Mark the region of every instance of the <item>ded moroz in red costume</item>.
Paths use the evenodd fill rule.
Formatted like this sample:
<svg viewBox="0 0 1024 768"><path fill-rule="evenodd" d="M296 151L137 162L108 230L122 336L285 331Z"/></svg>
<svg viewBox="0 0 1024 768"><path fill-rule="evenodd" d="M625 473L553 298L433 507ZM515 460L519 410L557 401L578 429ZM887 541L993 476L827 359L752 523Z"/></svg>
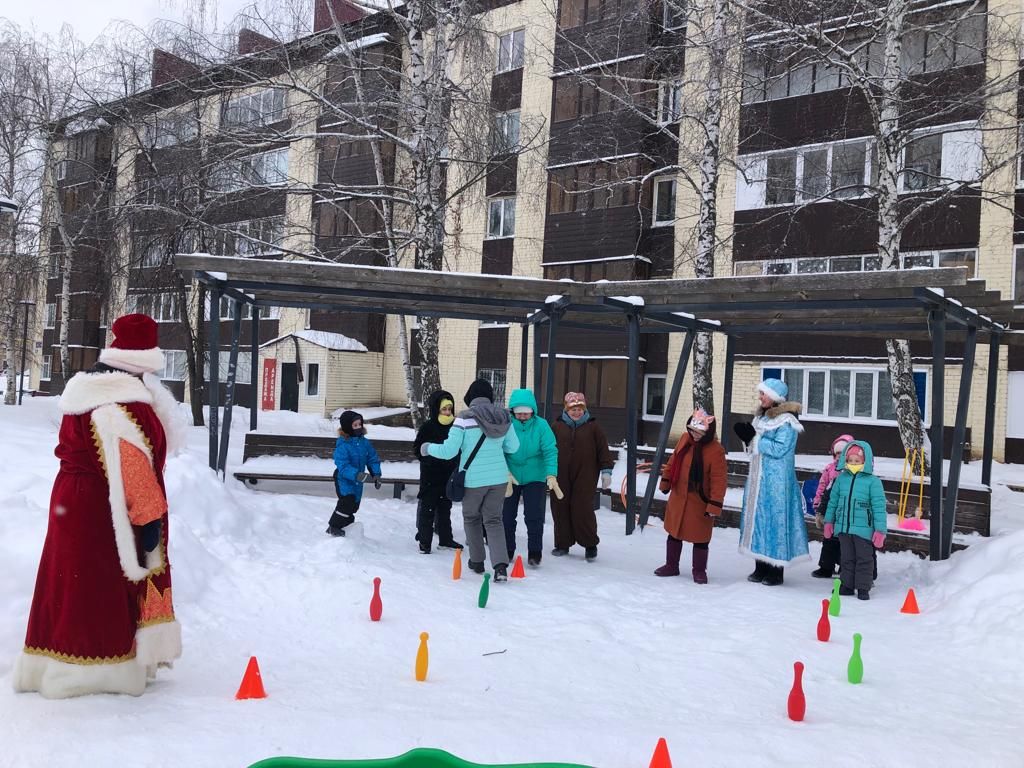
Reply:
<svg viewBox="0 0 1024 768"><path fill-rule="evenodd" d="M127 315L113 323L114 343L101 352L97 369L75 375L67 385L59 403L63 415L56 452L61 464L52 490L47 531L37 577L24 648L15 668L14 686L17 691L36 691L51 699L95 693L141 694L159 665L168 665L181 654L180 628L173 614L170 569L167 557L167 511L162 470L168 449L166 427L172 424L176 403L151 372L163 368L163 354L157 347L155 322L145 315Z"/></svg>

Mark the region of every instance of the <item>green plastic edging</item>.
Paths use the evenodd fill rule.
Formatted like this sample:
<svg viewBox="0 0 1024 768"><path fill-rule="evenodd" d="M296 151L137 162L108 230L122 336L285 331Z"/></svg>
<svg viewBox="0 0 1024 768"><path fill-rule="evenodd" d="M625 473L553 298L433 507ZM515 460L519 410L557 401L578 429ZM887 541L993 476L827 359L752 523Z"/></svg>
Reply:
<svg viewBox="0 0 1024 768"><path fill-rule="evenodd" d="M279 757L266 759L253 764L248 768L592 768L578 764L554 763L533 763L496 765L471 763L442 750L429 748L418 748L396 757L380 759L362 760L339 760L287 757Z"/></svg>

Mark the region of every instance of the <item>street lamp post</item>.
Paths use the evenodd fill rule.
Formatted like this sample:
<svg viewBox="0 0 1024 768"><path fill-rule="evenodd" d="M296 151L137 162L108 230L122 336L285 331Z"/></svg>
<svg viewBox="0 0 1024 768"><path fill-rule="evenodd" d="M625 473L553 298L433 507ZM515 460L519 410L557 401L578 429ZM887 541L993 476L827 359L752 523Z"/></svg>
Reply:
<svg viewBox="0 0 1024 768"><path fill-rule="evenodd" d="M23 300L18 303L24 306L24 316L22 345L21 362L18 380L19 391L18 400L18 405L22 404L24 389L24 376L26 365L27 339L28 335L28 324L29 308L35 306L35 301Z"/></svg>

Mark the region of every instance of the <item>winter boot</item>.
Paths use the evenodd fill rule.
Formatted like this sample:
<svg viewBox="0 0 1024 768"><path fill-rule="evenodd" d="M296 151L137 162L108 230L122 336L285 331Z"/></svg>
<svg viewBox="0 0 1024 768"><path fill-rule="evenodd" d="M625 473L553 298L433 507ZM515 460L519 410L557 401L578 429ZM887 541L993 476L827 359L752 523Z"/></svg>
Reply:
<svg viewBox="0 0 1024 768"><path fill-rule="evenodd" d="M535 567L540 565L542 557L542 553L539 551L530 551L528 554L528 565Z"/></svg>
<svg viewBox="0 0 1024 768"><path fill-rule="evenodd" d="M551 554L556 557L561 557L566 555L569 553L569 549L565 548L561 548L555 547L557 548L552 549Z"/></svg>
<svg viewBox="0 0 1024 768"><path fill-rule="evenodd" d="M483 574L484 570L484 561L477 562L470 560L468 562L468 567L474 572L478 574Z"/></svg>
<svg viewBox="0 0 1024 768"><path fill-rule="evenodd" d="M781 566L766 565L767 572L762 582L765 586L777 586L783 584L784 578L784 568Z"/></svg>
<svg viewBox="0 0 1024 768"><path fill-rule="evenodd" d="M817 578L826 578L830 579L833 578L833 570L824 567L820 567L813 571L812 572L812 577Z"/></svg>
<svg viewBox="0 0 1024 768"><path fill-rule="evenodd" d="M683 546L682 540L669 536L666 542L666 563L654 571L655 575L661 577L676 576L680 575L679 564Z"/></svg>
<svg viewBox="0 0 1024 768"><path fill-rule="evenodd" d="M463 545L452 538L450 538L438 542L438 548L443 549L460 550L464 549Z"/></svg>
<svg viewBox="0 0 1024 768"><path fill-rule="evenodd" d="M693 581L698 584L707 584L708 580L706 571L707 567L709 549L706 545L702 547L698 546L694 546L692 553L692 573Z"/></svg>
<svg viewBox="0 0 1024 768"><path fill-rule="evenodd" d="M494 571L493 582L498 583L507 582L508 578L507 571L507 564L499 564L494 566Z"/></svg>
<svg viewBox="0 0 1024 768"><path fill-rule="evenodd" d="M419 550L421 554L431 554L431 543L429 542L419 541Z"/></svg>
<svg viewBox="0 0 1024 768"><path fill-rule="evenodd" d="M585 547L585 558L587 562L593 562L597 557L597 549L596 545L591 547Z"/></svg>
<svg viewBox="0 0 1024 768"><path fill-rule="evenodd" d="M870 600L869 590L865 589L857 590L857 599L865 601Z"/></svg>
<svg viewBox="0 0 1024 768"><path fill-rule="evenodd" d="M839 595L844 596L852 596L856 593L852 587L840 586Z"/></svg>
<svg viewBox="0 0 1024 768"><path fill-rule="evenodd" d="M334 537L344 537L345 533L343 529L328 525L330 526L326 529L326 533Z"/></svg>
<svg viewBox="0 0 1024 768"><path fill-rule="evenodd" d="M767 563L759 560L755 560L755 570L747 578L748 581L756 583L762 583L768 575L770 567Z"/></svg>

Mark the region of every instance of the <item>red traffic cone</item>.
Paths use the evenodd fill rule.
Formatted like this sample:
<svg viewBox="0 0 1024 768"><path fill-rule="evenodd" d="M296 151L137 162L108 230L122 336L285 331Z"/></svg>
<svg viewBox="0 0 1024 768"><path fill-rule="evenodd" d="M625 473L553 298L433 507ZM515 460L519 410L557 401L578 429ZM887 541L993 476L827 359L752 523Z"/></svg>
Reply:
<svg viewBox="0 0 1024 768"><path fill-rule="evenodd" d="M908 592L903 605L900 611L901 613L910 614L919 614L920 612L916 599L916 595L912 587L908 591Z"/></svg>
<svg viewBox="0 0 1024 768"><path fill-rule="evenodd" d="M803 663L798 661L794 663L794 681L787 702L787 710L789 718L794 721L799 722L804 719L806 707L805 697L802 688L802 677L804 669Z"/></svg>
<svg viewBox="0 0 1024 768"><path fill-rule="evenodd" d="M517 555L517 557L511 572L511 578L525 578L526 575L521 555Z"/></svg>
<svg viewBox="0 0 1024 768"><path fill-rule="evenodd" d="M236 700L251 699L259 699L267 697L262 681L261 675L256 657L251 656L239 688L236 694Z"/></svg>
<svg viewBox="0 0 1024 768"><path fill-rule="evenodd" d="M658 742L651 760L649 768L672 768L672 764L668 749L666 740L662 737Z"/></svg>

